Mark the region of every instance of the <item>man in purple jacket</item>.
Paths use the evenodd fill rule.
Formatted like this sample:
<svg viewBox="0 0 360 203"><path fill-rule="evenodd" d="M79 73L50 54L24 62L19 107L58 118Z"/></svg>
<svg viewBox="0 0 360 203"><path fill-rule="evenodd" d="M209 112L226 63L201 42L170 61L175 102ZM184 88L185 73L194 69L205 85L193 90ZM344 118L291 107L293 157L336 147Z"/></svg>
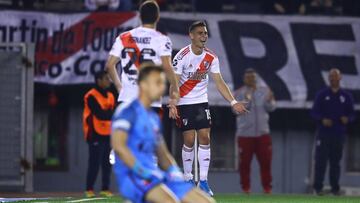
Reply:
<svg viewBox="0 0 360 203"><path fill-rule="evenodd" d="M353 98L351 94L340 87L341 73L339 69L332 68L329 73L329 80L330 86L318 92L316 96L311 114L313 118L317 121L318 127L318 131L316 139L315 160L315 166L314 189L317 195L323 195L323 183L328 161L330 166L329 175L331 191L334 195L340 195L340 189L339 183L340 173L340 163L342 156L343 148L345 140L346 128L349 122L353 121L355 117Z"/></svg>

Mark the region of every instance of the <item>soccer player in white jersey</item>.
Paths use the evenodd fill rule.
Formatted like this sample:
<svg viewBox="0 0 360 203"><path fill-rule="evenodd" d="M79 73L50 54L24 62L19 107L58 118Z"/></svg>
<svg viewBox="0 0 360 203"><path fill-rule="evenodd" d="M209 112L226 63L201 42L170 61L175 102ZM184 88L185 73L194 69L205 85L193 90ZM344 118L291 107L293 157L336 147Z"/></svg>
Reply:
<svg viewBox="0 0 360 203"><path fill-rule="evenodd" d="M207 179L210 162L210 135L211 117L208 102L208 75L210 74L215 83L218 90L227 101L231 104L233 111L239 114L247 111L242 103L235 100L227 85L222 78L219 67L219 59L214 53L205 46L208 38L208 34L205 22L199 21L193 23L189 29L189 35L191 40L191 44L181 49L173 59L173 66L179 82L180 90L180 97L178 105L179 117L177 122L182 132L184 140L184 144L182 150L182 157L185 176L186 180L195 184L193 178L192 169L194 157L194 149L195 133L197 134L199 143L198 155L200 174L200 180L198 184L202 190L213 196L213 193L208 184Z"/></svg>
<svg viewBox="0 0 360 203"><path fill-rule="evenodd" d="M122 33L116 40L110 52L106 67L109 74L115 86L119 93L118 102L130 102L138 96L138 90L137 79L140 65L144 62L151 61L157 65L162 65L170 83L170 114L177 115L176 104L179 96L178 84L172 66L171 62L172 44L169 38L156 30L156 26L160 18L160 12L158 4L154 1L149 0L142 3L139 11L142 25L129 31ZM121 80L116 70L116 64L120 61L122 69ZM159 112L161 105L161 100L152 104L152 107L156 107Z"/></svg>

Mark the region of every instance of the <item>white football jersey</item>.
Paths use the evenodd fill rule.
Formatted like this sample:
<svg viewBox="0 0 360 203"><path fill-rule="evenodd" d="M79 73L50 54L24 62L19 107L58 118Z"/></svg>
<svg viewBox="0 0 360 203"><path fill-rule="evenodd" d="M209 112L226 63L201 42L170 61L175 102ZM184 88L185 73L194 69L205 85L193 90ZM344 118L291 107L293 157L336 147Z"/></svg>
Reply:
<svg viewBox="0 0 360 203"><path fill-rule="evenodd" d="M161 56L171 56L172 50L172 43L168 37L153 29L149 28L142 27L138 27L129 31L122 33L116 40L109 54L114 56L120 58L121 68L122 66L121 80L122 88L119 95L118 101L125 102L129 102L138 97L138 87L137 83L138 75L138 69L142 63L147 61L151 61L158 65L161 65ZM157 107L161 107L161 103L160 101L153 104L152 106Z"/></svg>
<svg viewBox="0 0 360 203"><path fill-rule="evenodd" d="M182 105L203 103L208 102L208 96L207 92L209 76L208 77L209 72L214 73L220 73L218 57L210 50L206 47L203 51L199 56L194 54L191 49L191 45L188 45L180 50L174 58L173 61L173 66L176 74L181 75L180 80L180 99L178 105Z"/></svg>

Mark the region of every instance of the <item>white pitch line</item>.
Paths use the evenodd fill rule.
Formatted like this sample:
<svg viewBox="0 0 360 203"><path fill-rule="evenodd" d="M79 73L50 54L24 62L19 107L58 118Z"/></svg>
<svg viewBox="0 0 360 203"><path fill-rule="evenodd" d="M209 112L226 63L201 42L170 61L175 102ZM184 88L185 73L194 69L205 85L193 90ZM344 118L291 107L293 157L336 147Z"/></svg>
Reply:
<svg viewBox="0 0 360 203"><path fill-rule="evenodd" d="M77 200L67 201L69 203L83 202L87 201L102 200L107 199L105 198L89 198L85 199L81 199Z"/></svg>

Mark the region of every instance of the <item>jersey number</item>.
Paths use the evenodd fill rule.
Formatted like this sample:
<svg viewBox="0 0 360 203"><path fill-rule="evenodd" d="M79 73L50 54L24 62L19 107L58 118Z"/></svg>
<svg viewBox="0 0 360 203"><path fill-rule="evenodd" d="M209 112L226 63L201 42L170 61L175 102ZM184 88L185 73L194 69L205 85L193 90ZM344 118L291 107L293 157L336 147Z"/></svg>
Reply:
<svg viewBox="0 0 360 203"><path fill-rule="evenodd" d="M206 113L207 120L211 120L211 116L210 111L209 109L205 109L205 113Z"/></svg>
<svg viewBox="0 0 360 203"><path fill-rule="evenodd" d="M154 50L150 48L145 48L141 50L139 55L136 54L136 49L134 48L124 48L122 51L121 56L124 60L125 59L127 54L129 54L131 57L129 61L123 68L123 70L126 74L131 75L135 75L137 74L137 70L130 70L131 66L135 63L137 62L140 64L147 61L153 61L150 59L146 59L146 56L154 57L156 54Z"/></svg>

